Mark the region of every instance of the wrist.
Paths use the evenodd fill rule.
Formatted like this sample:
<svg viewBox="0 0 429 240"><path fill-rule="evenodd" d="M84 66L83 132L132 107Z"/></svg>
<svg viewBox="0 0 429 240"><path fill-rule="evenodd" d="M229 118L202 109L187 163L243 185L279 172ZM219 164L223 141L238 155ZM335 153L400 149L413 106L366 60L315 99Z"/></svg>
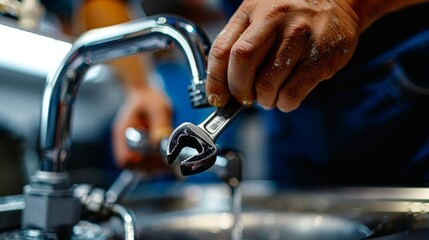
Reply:
<svg viewBox="0 0 429 240"><path fill-rule="evenodd" d="M132 86L128 85L125 87L125 91L128 96L137 96L144 95L148 94L148 93L151 89L146 85L142 85Z"/></svg>

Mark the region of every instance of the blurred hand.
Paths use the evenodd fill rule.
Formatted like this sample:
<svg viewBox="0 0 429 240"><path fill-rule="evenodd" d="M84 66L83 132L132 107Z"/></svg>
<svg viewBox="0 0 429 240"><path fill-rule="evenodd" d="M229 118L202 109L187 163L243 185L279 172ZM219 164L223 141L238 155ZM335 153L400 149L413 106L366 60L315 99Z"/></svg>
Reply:
<svg viewBox="0 0 429 240"><path fill-rule="evenodd" d="M303 1L289 0L245 0L215 40L211 48L208 63L207 91L210 104L217 106L223 106L231 95L243 104L250 104L255 101L261 106L268 109L276 107L283 112L289 112L295 110L314 87L320 82L331 77L349 61L356 47L359 35L365 28L377 18L388 12L412 3L422 2L422 0L375 1L333 0L328 1L320 0Z"/></svg>
<svg viewBox="0 0 429 240"><path fill-rule="evenodd" d="M127 98L118 114L114 124L113 135L113 148L116 161L119 167L132 168L140 168L148 172L156 170L165 170L169 167L164 162L159 154L155 153L151 155L144 156L137 152L130 150L126 142L125 132L128 127L132 127L144 130L148 132L150 138L150 142L153 146L158 148L162 138L169 135L172 130L171 115L171 106L165 95L159 91L150 87L136 88L128 91Z"/></svg>
<svg viewBox="0 0 429 240"><path fill-rule="evenodd" d="M129 56L109 62L126 92L126 100L117 115L113 128L113 151L115 156L115 160L118 166L124 168L141 168L147 172L157 170L166 169L167 166L158 154L144 156L137 152L128 149L125 133L128 127L138 128L144 130L149 134L151 144L155 145L159 145L161 138L169 135L172 130L171 115L171 106L164 94L151 87L149 80L153 69L151 69L152 55L150 54L137 55ZM73 21L73 29L78 30L78 34L91 29L113 25L130 21L129 10L129 1L119 0L88 0L82 2L76 6Z"/></svg>

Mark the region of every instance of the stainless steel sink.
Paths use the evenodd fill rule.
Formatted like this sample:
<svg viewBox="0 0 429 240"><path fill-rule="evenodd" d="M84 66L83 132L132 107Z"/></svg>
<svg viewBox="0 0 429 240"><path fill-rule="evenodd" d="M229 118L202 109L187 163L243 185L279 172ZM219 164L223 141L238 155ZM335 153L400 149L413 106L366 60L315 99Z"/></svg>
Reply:
<svg viewBox="0 0 429 240"><path fill-rule="evenodd" d="M427 214L429 207L425 199L429 198L429 190L414 188L352 188L299 191L286 190L277 188L269 182L243 182L242 187L242 212L238 229L242 229L242 239L281 239L304 240L345 239L349 240L358 239L420 239L422 232L427 226ZM235 219L231 213L231 201L230 190L225 184L185 184L152 184L138 186L127 199L124 204L130 207L136 214L138 227L141 239L231 239Z"/></svg>
<svg viewBox="0 0 429 240"><path fill-rule="evenodd" d="M324 214L300 213L287 212L283 213L267 211L246 212L241 215L242 239L270 240L277 239L288 239L303 240L318 239L316 240L362 239L371 235L371 230L366 226L358 221L348 219ZM186 214L174 214L160 215L153 218L149 221L143 221L141 225L141 239L196 239L232 239L233 219L233 215L226 213L219 213L197 214L188 213Z"/></svg>
<svg viewBox="0 0 429 240"><path fill-rule="evenodd" d="M204 184L192 182L177 183L173 182L160 182L140 183L120 202L132 210L135 215L139 239L183 239L187 240L200 239L214 240L229 239L236 240L231 236L240 236L239 231L243 239L270 240L282 239L301 240L332 240L375 239L379 240L428 239L429 235L428 213L429 209L429 189L421 188L348 188L338 189L294 190L278 188L270 182L245 182L241 184L242 209L238 224L234 224L235 220L231 207L232 200L229 187L223 183ZM21 197L3 198L0 211L0 230L9 231L19 228L20 211L23 207ZM79 230L88 232L96 239L123 239L123 225L118 224L119 219L113 218L104 223L99 223L101 228L81 224ZM107 229L110 234L104 234L102 238L96 238L95 233L103 232L99 229ZM10 205L17 201L22 205Z"/></svg>

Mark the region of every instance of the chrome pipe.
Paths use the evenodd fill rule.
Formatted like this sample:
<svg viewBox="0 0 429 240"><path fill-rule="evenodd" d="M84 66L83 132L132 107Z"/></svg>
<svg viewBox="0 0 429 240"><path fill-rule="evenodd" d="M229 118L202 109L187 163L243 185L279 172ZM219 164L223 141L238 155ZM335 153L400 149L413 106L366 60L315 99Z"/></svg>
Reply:
<svg viewBox="0 0 429 240"><path fill-rule="evenodd" d="M71 49L56 70L48 74L43 98L40 131L40 143L43 152L41 170L49 172L65 172L65 162L69 156L70 144L70 128L73 103L84 76L90 66L106 62L115 59L144 52L150 52L169 49L174 46L182 52L189 66L191 74L191 87L204 85L206 77L206 60L210 45L207 36L196 26L182 19L171 16L156 16L158 17L145 18L118 25L92 30L84 34L73 44ZM195 87L190 94L195 100Z"/></svg>
<svg viewBox="0 0 429 240"><path fill-rule="evenodd" d="M123 234L124 240L133 240L138 239L137 229L136 224L135 217L132 211L126 207L122 206L118 204L114 204L112 207L112 211L114 215L118 216L122 220L123 224L124 236Z"/></svg>

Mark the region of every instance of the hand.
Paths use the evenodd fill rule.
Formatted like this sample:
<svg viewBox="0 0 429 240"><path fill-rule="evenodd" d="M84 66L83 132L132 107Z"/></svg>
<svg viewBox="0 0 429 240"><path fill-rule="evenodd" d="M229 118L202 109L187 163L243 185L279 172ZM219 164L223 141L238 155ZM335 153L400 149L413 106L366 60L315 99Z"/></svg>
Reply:
<svg viewBox="0 0 429 240"><path fill-rule="evenodd" d="M169 168L164 162L159 154L154 154L149 156L145 156L128 148L125 136L125 132L128 127L132 127L142 129L147 131L150 137L150 141L155 147L159 147L160 142L162 138L169 135L172 131L171 114L171 106L165 95L157 90L149 87L144 87L129 90L126 101L123 105L121 111L119 111L114 125L113 140L113 144L115 159L119 167L134 167L142 168L149 172L156 170L161 170Z"/></svg>
<svg viewBox="0 0 429 240"><path fill-rule="evenodd" d="M422 1L423 0L397 1L311 0L307 1L282 0L245 0L215 40L211 48L208 60L208 67L207 90L209 103L215 106L223 106L231 95L243 104L250 104L255 101L261 106L268 109L276 107L283 112L289 112L296 109L313 88L320 82L331 77L349 61L356 47L359 35L370 23L387 12L397 9L405 5Z"/></svg>

